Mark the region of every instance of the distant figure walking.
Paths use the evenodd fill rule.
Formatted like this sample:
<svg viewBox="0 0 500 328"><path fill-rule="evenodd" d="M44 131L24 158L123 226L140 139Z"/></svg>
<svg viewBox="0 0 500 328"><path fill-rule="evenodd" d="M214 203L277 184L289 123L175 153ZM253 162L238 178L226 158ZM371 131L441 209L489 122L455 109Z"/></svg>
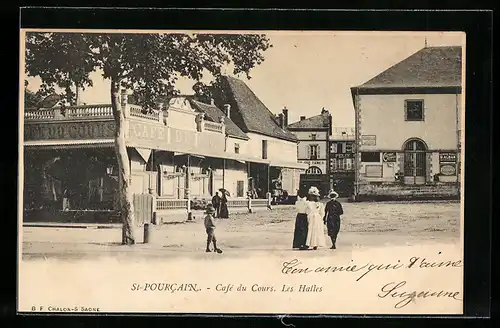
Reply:
<svg viewBox="0 0 500 328"><path fill-rule="evenodd" d="M207 236L206 252L211 252L210 245L212 243L213 243L214 251L218 253L222 253L222 249L221 251L217 246L217 240L215 234L215 226L214 219L215 209L212 205L208 204L206 212L206 215L204 219L204 225L206 230Z"/></svg>
<svg viewBox="0 0 500 328"><path fill-rule="evenodd" d="M308 224L306 211L307 203L307 199L304 191L298 191L297 202L296 200L295 206L297 213L295 223L295 227L292 248L295 249L301 249L301 250L305 249L308 228Z"/></svg>
<svg viewBox="0 0 500 328"><path fill-rule="evenodd" d="M228 202L227 197L225 192L222 192L221 200L220 203L220 207L219 218L229 218L229 215L227 203Z"/></svg>
<svg viewBox="0 0 500 328"><path fill-rule="evenodd" d="M326 204L325 209L325 218L324 220L327 226L328 234L330 236L332 243L331 249L336 249L336 242L337 238L340 228L341 220L340 216L344 214L342 204L336 199L340 196L333 189L329 193L329 197L331 200Z"/></svg>
<svg viewBox="0 0 500 328"><path fill-rule="evenodd" d="M221 198L219 195L219 192L216 192L212 199L212 204L215 209L215 217L218 218L220 214Z"/></svg>
<svg viewBox="0 0 500 328"><path fill-rule="evenodd" d="M306 246L315 250L319 247L326 247L326 242L325 238L323 221L324 215L324 207L320 201L320 194L318 188L313 186L309 190L309 200L307 208L306 206L306 211L308 222L308 229L306 242Z"/></svg>

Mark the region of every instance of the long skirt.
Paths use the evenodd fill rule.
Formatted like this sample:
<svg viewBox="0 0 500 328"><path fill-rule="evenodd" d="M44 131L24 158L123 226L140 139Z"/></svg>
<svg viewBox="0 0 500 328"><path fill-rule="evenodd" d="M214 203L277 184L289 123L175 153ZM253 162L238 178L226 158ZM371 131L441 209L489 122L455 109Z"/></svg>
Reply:
<svg viewBox="0 0 500 328"><path fill-rule="evenodd" d="M308 221L309 221L308 232L306 239L306 245L310 247L322 247L326 246L326 242L322 217L318 214L313 214L309 216Z"/></svg>
<svg viewBox="0 0 500 328"><path fill-rule="evenodd" d="M298 213L296 217L295 228L294 233L293 244L293 248L301 248L301 247L305 246L307 237L308 230L308 226L307 215L303 213Z"/></svg>
<svg viewBox="0 0 500 328"><path fill-rule="evenodd" d="M229 218L229 216L228 207L226 203L222 203L220 206L219 218Z"/></svg>

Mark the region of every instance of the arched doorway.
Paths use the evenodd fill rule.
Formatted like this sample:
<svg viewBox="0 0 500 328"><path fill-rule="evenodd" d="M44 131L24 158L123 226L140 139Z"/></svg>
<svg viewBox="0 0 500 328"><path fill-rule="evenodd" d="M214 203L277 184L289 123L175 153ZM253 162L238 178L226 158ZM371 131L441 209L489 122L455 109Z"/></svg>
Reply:
<svg viewBox="0 0 500 328"><path fill-rule="evenodd" d="M413 184L418 185L425 184L426 180L426 154L427 148L426 143L419 139L410 139L406 141L403 148L404 152L404 184Z"/></svg>

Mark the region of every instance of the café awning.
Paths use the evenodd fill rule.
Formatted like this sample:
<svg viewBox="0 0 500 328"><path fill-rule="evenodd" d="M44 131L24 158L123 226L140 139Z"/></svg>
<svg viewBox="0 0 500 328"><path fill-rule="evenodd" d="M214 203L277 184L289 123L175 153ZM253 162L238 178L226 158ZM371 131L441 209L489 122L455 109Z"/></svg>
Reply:
<svg viewBox="0 0 500 328"><path fill-rule="evenodd" d="M114 147L114 139L101 139L99 140L46 140L28 141L24 141L22 145L26 148L47 149L67 149L90 148L101 148Z"/></svg>
<svg viewBox="0 0 500 328"><path fill-rule="evenodd" d="M270 166L275 167L289 168L298 169L306 169L309 167L308 164L293 162L279 161L275 161L273 160L270 164Z"/></svg>

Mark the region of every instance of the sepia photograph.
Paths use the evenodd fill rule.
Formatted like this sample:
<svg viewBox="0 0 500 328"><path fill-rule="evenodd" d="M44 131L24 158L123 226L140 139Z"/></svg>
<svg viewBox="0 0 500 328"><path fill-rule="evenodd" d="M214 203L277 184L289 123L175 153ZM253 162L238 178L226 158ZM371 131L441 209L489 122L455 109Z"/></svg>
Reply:
<svg viewBox="0 0 500 328"><path fill-rule="evenodd" d="M21 29L20 52L18 275L18 312L59 314L106 313L352 314L463 314L463 245L465 78L465 32L336 31L77 30Z"/></svg>

